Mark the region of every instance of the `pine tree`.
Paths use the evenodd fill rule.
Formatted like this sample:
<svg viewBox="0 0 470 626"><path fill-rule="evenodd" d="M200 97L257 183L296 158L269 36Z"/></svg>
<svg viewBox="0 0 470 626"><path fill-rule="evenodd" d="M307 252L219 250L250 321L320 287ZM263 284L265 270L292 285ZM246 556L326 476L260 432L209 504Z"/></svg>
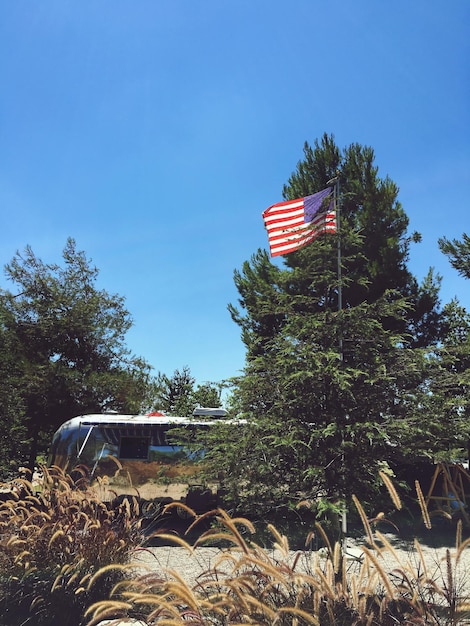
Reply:
<svg viewBox="0 0 470 626"><path fill-rule="evenodd" d="M346 498L354 492L364 500L373 496L379 467L397 457L402 450L411 451L419 405L426 393L427 350L438 342L441 325L438 278L431 271L420 286L407 267L409 245L420 240L419 234L407 235L408 219L398 199L398 187L388 178L379 178L372 149L354 144L340 152L331 136L324 135L319 144L304 146L304 157L284 188L284 198L302 197L326 187L331 178L339 176L342 231L336 235L327 235L282 258L282 266L271 262L266 252L261 249L235 273L235 283L240 295L238 306L228 306L233 319L240 326L247 351L245 372L239 379L235 402L242 415L252 423L249 440L237 443L245 456L238 464L238 477L232 477L237 467L230 464L232 496L253 506L262 499L285 503L322 495L331 503ZM340 243L341 284L338 279L338 243ZM342 291L342 308L338 307L340 286ZM428 442L428 450L439 442ZM226 464L233 457L226 453Z"/></svg>

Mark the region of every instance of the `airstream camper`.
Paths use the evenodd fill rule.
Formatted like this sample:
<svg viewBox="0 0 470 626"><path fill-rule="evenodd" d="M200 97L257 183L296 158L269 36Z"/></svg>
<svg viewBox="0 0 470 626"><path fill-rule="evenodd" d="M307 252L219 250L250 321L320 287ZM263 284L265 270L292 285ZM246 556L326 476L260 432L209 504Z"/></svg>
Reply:
<svg viewBox="0 0 470 626"><path fill-rule="evenodd" d="M173 417L153 413L145 415L95 414L77 416L65 422L56 432L52 441L49 463L69 472L78 466L85 466L103 502L119 501L126 496L135 496L141 504L143 512L158 510L161 504L177 501L185 503L199 512L210 509L218 504L218 484L202 485L200 475L202 453L181 444L181 432L186 440L194 439L199 431L213 427L220 422L228 423L225 409L195 409L193 418Z"/></svg>

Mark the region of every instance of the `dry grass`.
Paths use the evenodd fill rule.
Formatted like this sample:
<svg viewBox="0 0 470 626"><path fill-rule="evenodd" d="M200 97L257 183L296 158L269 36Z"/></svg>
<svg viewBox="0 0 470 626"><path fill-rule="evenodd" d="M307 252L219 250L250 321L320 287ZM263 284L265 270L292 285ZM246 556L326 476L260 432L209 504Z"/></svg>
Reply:
<svg viewBox="0 0 470 626"><path fill-rule="evenodd" d="M357 499L356 506L364 524L368 545L362 548L362 555L352 566L340 544L331 545L321 527L317 526L314 532L322 538L326 549L312 554L307 568L301 551L292 559L287 538L270 525L276 553L269 552L249 540L255 530L249 519L231 518L224 510L216 510L196 518L190 530L209 517L215 522L210 530L201 533L193 547L179 537L175 542L186 547L189 555L209 541L224 545L212 566L191 587L176 570L167 572L167 579L149 574L117 583L108 600L92 604L87 610L88 626L96 625L103 619L132 617L140 619L146 624L171 626L188 622L200 626L239 626L247 624L286 626L394 626L398 624L429 626L454 626L470 623L470 599L462 595L458 577L460 560L470 541L462 541L460 526L457 530L455 550L448 550L444 561L430 572L420 544L416 541L413 562L404 562L384 535L377 531L366 517ZM387 486L395 503L399 504L398 496L390 482ZM425 523L430 520L424 511ZM307 546L312 537L307 537Z"/></svg>
<svg viewBox="0 0 470 626"><path fill-rule="evenodd" d="M95 599L105 598L116 581L122 578L134 548L143 543L139 524L133 502L126 502L117 510L108 510L89 487L84 476L75 481L57 468L44 469L40 490L28 480L16 480L14 489L0 505L0 613L3 626L21 624L79 624L85 606Z"/></svg>
<svg viewBox="0 0 470 626"><path fill-rule="evenodd" d="M108 509L90 488L83 476L76 481L56 468L45 470L41 491L37 491L29 481L16 481L16 489L0 506L0 623L4 626L36 625L61 626L97 625L104 619L135 618L149 625L171 626L190 622L196 626L239 626L251 624L262 626L393 626L397 625L456 626L470 623L470 599L463 591L460 578L462 557L470 544L470 539L463 540L461 525L457 526L455 546L445 552L445 558L431 568L419 543L415 542L412 560L404 560L387 539L367 517L359 501L354 499L367 542L352 565L342 544L331 544L325 531L317 523L306 539L306 546L311 546L313 533L325 547L317 552L299 551L293 557L287 537L270 525L266 528L272 537L275 550L267 551L254 541L255 527L246 518L234 518L219 509L199 516L179 502L167 508L182 507L195 518L187 533L198 537L194 545L175 535L158 535L186 549L189 558L208 542L221 546L216 559L194 583L190 584L176 571L139 574L130 561L143 540L135 502L127 501L115 510ZM397 509L401 501L387 477L384 482ZM419 487L418 498L426 525L431 522Z"/></svg>
<svg viewBox="0 0 470 626"><path fill-rule="evenodd" d="M181 462L165 463L161 461L152 461L126 460L124 468L117 459L109 458L100 462L96 473L100 476L107 476L110 481L118 477L125 479L131 485L138 486L149 481L167 480L172 479L184 482L196 476L200 473L201 469L199 465L191 462Z"/></svg>

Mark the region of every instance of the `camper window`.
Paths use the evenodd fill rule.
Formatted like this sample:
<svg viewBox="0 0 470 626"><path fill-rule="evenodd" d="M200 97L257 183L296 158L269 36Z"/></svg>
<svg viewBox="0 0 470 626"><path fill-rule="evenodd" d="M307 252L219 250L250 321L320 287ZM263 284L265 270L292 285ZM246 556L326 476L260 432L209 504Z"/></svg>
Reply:
<svg viewBox="0 0 470 626"><path fill-rule="evenodd" d="M150 437L145 437L127 436L125 437L121 437L120 443L119 458L122 459L148 460Z"/></svg>

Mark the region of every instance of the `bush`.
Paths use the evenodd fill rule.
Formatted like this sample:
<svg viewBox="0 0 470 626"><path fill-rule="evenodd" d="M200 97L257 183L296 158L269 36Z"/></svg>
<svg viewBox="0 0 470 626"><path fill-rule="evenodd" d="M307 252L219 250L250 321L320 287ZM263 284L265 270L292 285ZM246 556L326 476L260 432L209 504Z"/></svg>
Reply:
<svg viewBox="0 0 470 626"><path fill-rule="evenodd" d="M18 626L22 624L46 624L50 626L77 626L82 623L84 608L91 603L107 597L115 584L129 575L131 553L144 541L137 515L137 503L126 501L117 509L109 510L90 488L84 474L74 473L78 478L74 480L57 468L44 469L40 483L33 486L29 480L15 480L0 507L0 612L2 626Z"/></svg>

